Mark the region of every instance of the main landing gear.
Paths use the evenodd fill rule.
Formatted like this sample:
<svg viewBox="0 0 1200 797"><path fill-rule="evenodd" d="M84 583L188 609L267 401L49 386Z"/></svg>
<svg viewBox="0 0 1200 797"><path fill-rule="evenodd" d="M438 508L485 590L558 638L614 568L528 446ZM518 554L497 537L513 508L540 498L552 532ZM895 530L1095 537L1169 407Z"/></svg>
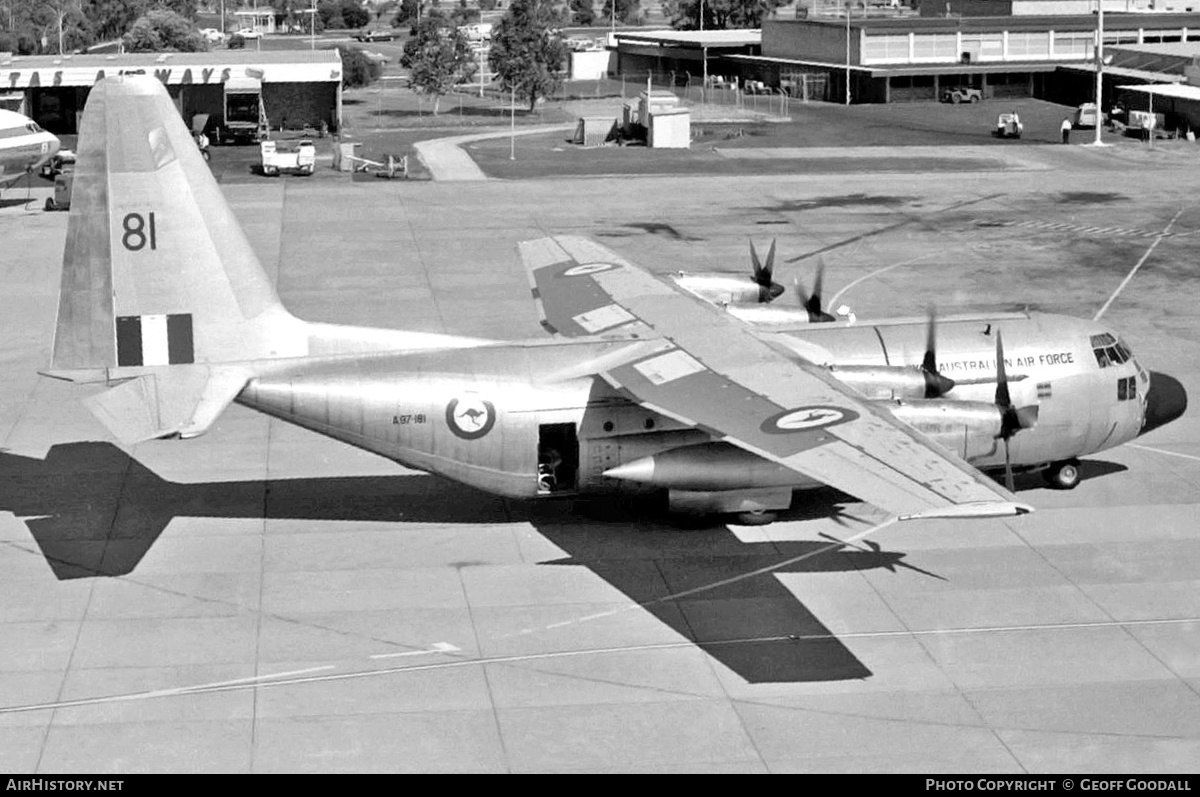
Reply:
<svg viewBox="0 0 1200 797"><path fill-rule="evenodd" d="M1043 480L1052 488L1066 490L1075 488L1079 483L1081 476L1081 465L1078 459L1071 459L1053 463L1046 469L1042 473Z"/></svg>
<svg viewBox="0 0 1200 797"><path fill-rule="evenodd" d="M763 510L756 510L754 511L747 511L734 514L733 519L737 525L750 526L761 526L770 524L776 521L779 517L779 513L775 511Z"/></svg>

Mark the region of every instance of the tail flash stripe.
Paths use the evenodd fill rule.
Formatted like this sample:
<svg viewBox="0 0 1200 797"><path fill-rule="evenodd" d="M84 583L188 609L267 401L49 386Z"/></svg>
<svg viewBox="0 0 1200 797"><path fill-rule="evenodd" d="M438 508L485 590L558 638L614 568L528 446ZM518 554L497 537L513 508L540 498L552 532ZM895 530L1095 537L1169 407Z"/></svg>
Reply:
<svg viewBox="0 0 1200 797"><path fill-rule="evenodd" d="M166 315L146 315L141 317L142 334L142 364L146 366L154 366L169 364Z"/></svg>
<svg viewBox="0 0 1200 797"><path fill-rule="evenodd" d="M117 350L117 366L139 366L143 364L141 318L137 316L117 317L116 322Z"/></svg>
<svg viewBox="0 0 1200 797"><path fill-rule="evenodd" d="M191 314L118 316L116 327L119 366L155 366L173 364L189 364L194 362L193 324Z"/></svg>
<svg viewBox="0 0 1200 797"><path fill-rule="evenodd" d="M167 329L170 364L190 364L194 362L194 351L192 321L192 314L176 314L167 316Z"/></svg>

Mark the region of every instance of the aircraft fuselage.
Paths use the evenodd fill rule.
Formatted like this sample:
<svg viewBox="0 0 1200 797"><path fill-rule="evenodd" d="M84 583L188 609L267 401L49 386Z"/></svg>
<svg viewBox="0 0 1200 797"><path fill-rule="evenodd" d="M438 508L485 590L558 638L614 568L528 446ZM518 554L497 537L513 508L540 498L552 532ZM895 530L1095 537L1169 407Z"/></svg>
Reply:
<svg viewBox="0 0 1200 797"><path fill-rule="evenodd" d="M792 472L721 442L704 432L635 404L596 376L571 377L572 368L639 343L593 340L503 345L457 350L342 358L292 365L282 360L252 382L237 399L240 403L419 469L434 472L490 492L513 497L651 490L710 491L816 487ZM900 396L888 380L855 382L855 389L983 470L1004 465L995 411L995 331L1002 330L1013 404L1038 407L1037 424L1012 437L1012 465L1027 468L1088 455L1133 439L1142 429L1150 377L1131 357L1113 356L1118 338L1099 325L1062 316L1026 314L944 321L939 325L938 370L959 383L940 401ZM895 373L897 368L919 367L925 347L926 323L916 321L850 325L821 324L790 332L764 332L762 337L838 374L839 367ZM632 480L609 478L604 472L666 452L652 477Z"/></svg>

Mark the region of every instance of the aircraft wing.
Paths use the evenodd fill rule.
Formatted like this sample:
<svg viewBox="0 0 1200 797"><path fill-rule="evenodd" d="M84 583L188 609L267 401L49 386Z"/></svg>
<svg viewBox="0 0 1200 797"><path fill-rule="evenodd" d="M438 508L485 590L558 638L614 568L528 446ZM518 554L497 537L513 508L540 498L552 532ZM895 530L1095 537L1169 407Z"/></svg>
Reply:
<svg viewBox="0 0 1200 797"><path fill-rule="evenodd" d="M562 335L624 334L665 339L671 346L606 368L599 375L643 406L703 430L713 436L855 496L902 518L1012 515L1028 511L1010 492L880 407L858 397L821 368L770 345L722 309L695 301L596 243L581 237L563 236L522 243L520 250L530 272L535 297L541 303L544 325Z"/></svg>

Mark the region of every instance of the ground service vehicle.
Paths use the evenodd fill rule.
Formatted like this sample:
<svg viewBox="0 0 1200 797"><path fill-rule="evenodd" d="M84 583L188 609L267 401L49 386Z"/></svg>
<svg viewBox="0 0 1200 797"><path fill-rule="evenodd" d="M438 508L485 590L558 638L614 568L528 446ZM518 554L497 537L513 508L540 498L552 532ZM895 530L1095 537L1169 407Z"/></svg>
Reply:
<svg viewBox="0 0 1200 797"><path fill-rule="evenodd" d="M1023 124L1020 122L1019 117L1016 113L1000 113L993 134L1002 138L1020 138L1023 131Z"/></svg>
<svg viewBox="0 0 1200 797"><path fill-rule="evenodd" d="M967 87L953 87L942 91L941 98L941 102L949 102L953 104L959 104L964 102L973 103L977 103L983 99L982 91L980 89Z"/></svg>
<svg viewBox="0 0 1200 797"><path fill-rule="evenodd" d="M302 139L293 146L285 143L280 147L281 142L266 140L260 143L261 157L261 167L264 174L270 176L276 176L283 172L305 175L312 175L315 169L315 147L312 141Z"/></svg>
<svg viewBox="0 0 1200 797"><path fill-rule="evenodd" d="M394 32L390 29L380 28L374 29L364 29L355 34L354 38L358 41L363 42L390 41L394 40L395 36Z"/></svg>
<svg viewBox="0 0 1200 797"><path fill-rule="evenodd" d="M261 80L250 77L231 77L224 83L224 100L225 108L223 136L236 142L257 142L266 138L267 130L267 122L262 100L262 89Z"/></svg>
<svg viewBox="0 0 1200 797"><path fill-rule="evenodd" d="M1083 103L1075 111L1071 119L1073 127L1080 128L1094 128L1098 122L1098 117L1095 103Z"/></svg>

